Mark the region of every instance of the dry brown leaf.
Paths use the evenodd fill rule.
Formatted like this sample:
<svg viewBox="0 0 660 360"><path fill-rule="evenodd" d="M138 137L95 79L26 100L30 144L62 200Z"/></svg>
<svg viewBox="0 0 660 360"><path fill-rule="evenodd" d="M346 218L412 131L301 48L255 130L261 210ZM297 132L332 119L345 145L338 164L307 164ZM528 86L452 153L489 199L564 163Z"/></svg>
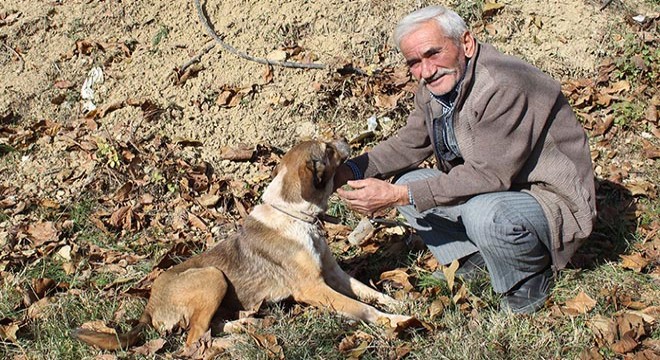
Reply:
<svg viewBox="0 0 660 360"><path fill-rule="evenodd" d="M614 319L608 318L602 315L598 314L591 319L585 323L594 334L596 342L599 346L607 346L614 343L617 337L617 327Z"/></svg>
<svg viewBox="0 0 660 360"><path fill-rule="evenodd" d="M396 360L401 359L407 356L412 350L412 348L410 344L405 343L398 345L395 350Z"/></svg>
<svg viewBox="0 0 660 360"><path fill-rule="evenodd" d="M622 259L621 266L625 269L630 269L638 273L642 271L650 262L642 256L642 255L638 253L634 253L630 255L619 255Z"/></svg>
<svg viewBox="0 0 660 360"><path fill-rule="evenodd" d="M624 312L624 313L617 315L616 318L618 329L619 334L626 334L632 337L633 339L638 340L644 336L647 335L645 327L645 323L643 317L635 314L631 312Z"/></svg>
<svg viewBox="0 0 660 360"><path fill-rule="evenodd" d="M443 266L442 268L443 274L444 274L447 281L448 287L452 292L453 290L455 279L455 274L458 268L459 268L459 264L458 260L454 260L449 266Z"/></svg>
<svg viewBox="0 0 660 360"><path fill-rule="evenodd" d="M401 288L405 291L409 291L413 289L413 287L409 280L410 276L406 272L406 268L401 268L383 272L380 276L380 281L377 283L380 284L386 282L392 283L396 288Z"/></svg>
<svg viewBox="0 0 660 360"><path fill-rule="evenodd" d="M594 308L597 302L588 295L581 290L580 293L574 298L566 301L565 306L567 309L572 310L580 314L585 314L590 311Z"/></svg>
<svg viewBox="0 0 660 360"><path fill-rule="evenodd" d="M114 192L113 198L115 201L120 202L125 201L130 193L133 187L133 183L131 182L127 182Z"/></svg>
<svg viewBox="0 0 660 360"><path fill-rule="evenodd" d="M132 353L137 354L143 355L147 356L156 354L160 349L162 349L166 342L163 338L160 338L149 341L141 346L132 349Z"/></svg>
<svg viewBox="0 0 660 360"><path fill-rule="evenodd" d="M44 208L53 209L58 209L61 207L60 206L59 202L56 201L49 198L46 198L39 201L39 205Z"/></svg>
<svg viewBox="0 0 660 360"><path fill-rule="evenodd" d="M189 212L188 215L188 220L192 226L202 231L206 231L209 229L206 225L199 217L194 214Z"/></svg>
<svg viewBox="0 0 660 360"><path fill-rule="evenodd" d="M55 300L50 297L45 297L30 305L27 310L27 314L28 318L33 319L40 319L43 314L45 309L49 307Z"/></svg>
<svg viewBox="0 0 660 360"><path fill-rule="evenodd" d="M221 92L216 99L215 104L221 106L228 106L230 103L231 99L235 96L236 92L231 90L226 89Z"/></svg>
<svg viewBox="0 0 660 360"><path fill-rule="evenodd" d="M121 228L125 226L125 222L131 208L130 204L125 206L121 207L112 213L109 220L109 224L116 228Z"/></svg>
<svg viewBox="0 0 660 360"><path fill-rule="evenodd" d="M617 354L625 354L631 351L636 348L638 344L637 341L627 334L625 334L620 340L612 344L610 348Z"/></svg>
<svg viewBox="0 0 660 360"><path fill-rule="evenodd" d="M627 183L624 184L626 188L630 191L633 196L644 196L653 199L657 196L656 191L656 185L648 181L638 179L638 180Z"/></svg>
<svg viewBox="0 0 660 360"><path fill-rule="evenodd" d="M496 14L496 12L503 8L506 5L498 3L494 1L490 1L485 3L483 8L482 15L484 17L488 17Z"/></svg>
<svg viewBox="0 0 660 360"><path fill-rule="evenodd" d="M441 297L440 297L432 302L429 308L429 315L431 319L432 319L442 314L449 303L449 298L445 296Z"/></svg>
<svg viewBox="0 0 660 360"><path fill-rule="evenodd" d="M649 159L656 159L660 158L660 147L658 147L653 144L649 141L642 139L644 156Z"/></svg>
<svg viewBox="0 0 660 360"><path fill-rule="evenodd" d="M0 324L0 339L7 340L13 342L17 342L17 338L16 333L18 332L20 323L12 321L7 324Z"/></svg>
<svg viewBox="0 0 660 360"><path fill-rule="evenodd" d="M340 342L338 346L338 350L343 353L346 353L351 350L355 348L357 343L357 338L354 333L344 337Z"/></svg>
<svg viewBox="0 0 660 360"><path fill-rule="evenodd" d="M58 238L58 232L53 222L37 222L39 223L29 224L27 231L28 235L33 242L35 247L42 245L47 242L52 241L56 241Z"/></svg>
<svg viewBox="0 0 660 360"><path fill-rule="evenodd" d="M420 331L424 332L429 331L433 331L434 327L430 324L419 320L415 318L411 318L405 321L397 323L396 327L392 327L389 319L385 318L382 318L377 321L386 327L386 337L390 339L399 338L405 333L409 331Z"/></svg>
<svg viewBox="0 0 660 360"><path fill-rule="evenodd" d="M262 77L264 82L263 85L268 84L272 82L273 80L273 67L269 65L266 65L265 68L264 72Z"/></svg>
<svg viewBox="0 0 660 360"><path fill-rule="evenodd" d="M612 94L614 93L618 93L626 91L630 91L631 87L630 83L626 80L620 80L609 87L602 90L606 93Z"/></svg>
<svg viewBox="0 0 660 360"><path fill-rule="evenodd" d="M386 109L393 109L397 107L398 100L406 93L402 91L393 95L379 94L375 96L375 103L376 107Z"/></svg>
<svg viewBox="0 0 660 360"><path fill-rule="evenodd" d="M71 82L67 80L59 80L61 81L57 81L52 85L56 88L61 89L69 89L74 87L75 85Z"/></svg>
<svg viewBox="0 0 660 360"><path fill-rule="evenodd" d="M612 115L607 115L604 119L600 120L601 121L595 120L597 121L593 126L591 133L594 136L602 135L604 134L611 128L614 121L614 116Z"/></svg>
<svg viewBox="0 0 660 360"><path fill-rule="evenodd" d="M36 299L40 299L46 296L49 292L57 287L58 283L52 279L46 278L38 278L32 280L32 286L31 290L36 297Z"/></svg>
<svg viewBox="0 0 660 360"><path fill-rule="evenodd" d="M94 320L96 321L92 321L84 323L80 326L81 328L86 329L97 332L105 333L110 334L116 334L116 330L106 326L106 324L101 320Z"/></svg>
<svg viewBox="0 0 660 360"><path fill-rule="evenodd" d="M222 149L221 153L220 158L224 160L239 161L248 161L252 159L254 155L255 151L254 147L250 146L246 144L238 144L238 147L226 147Z"/></svg>
<svg viewBox="0 0 660 360"><path fill-rule="evenodd" d="M118 359L116 355L112 354L99 354L94 357L94 360L114 360Z"/></svg>
<svg viewBox="0 0 660 360"><path fill-rule="evenodd" d="M203 194L196 199L199 203L199 204L205 207L212 207L216 205L220 199L221 198L219 195L206 193L207 194Z"/></svg>
<svg viewBox="0 0 660 360"><path fill-rule="evenodd" d="M278 343L276 336L271 334L264 334L250 333L249 335L254 339L258 346L264 348L267 352L269 358L284 359L284 355L282 347Z"/></svg>
<svg viewBox="0 0 660 360"><path fill-rule="evenodd" d="M604 360L604 357L599 353L600 349L597 347L592 347L588 349L585 349L579 354L578 359L581 360Z"/></svg>
<svg viewBox="0 0 660 360"><path fill-rule="evenodd" d="M208 330L200 339L189 347L180 350L178 353L174 354L176 358L187 358L197 360L210 360L215 358L236 344L241 339L234 335L222 337L223 338L215 338L211 337L211 330Z"/></svg>
<svg viewBox="0 0 660 360"><path fill-rule="evenodd" d="M174 212L172 215L171 225L174 230L182 230L186 228L187 211L185 207L181 205L179 205L175 207Z"/></svg>
<svg viewBox="0 0 660 360"><path fill-rule="evenodd" d="M459 289L457 290L452 299L452 301L456 304L460 304L464 303L467 299L468 293L466 285L463 283Z"/></svg>

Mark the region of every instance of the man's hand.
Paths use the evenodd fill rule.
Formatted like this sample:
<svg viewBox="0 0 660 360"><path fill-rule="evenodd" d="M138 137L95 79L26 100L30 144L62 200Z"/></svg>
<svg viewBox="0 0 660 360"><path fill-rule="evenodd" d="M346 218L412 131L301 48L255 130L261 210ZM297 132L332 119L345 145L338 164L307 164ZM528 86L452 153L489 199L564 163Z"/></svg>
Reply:
<svg viewBox="0 0 660 360"><path fill-rule="evenodd" d="M337 192L340 197L349 204L352 209L366 215L371 215L377 211L385 208L405 205L409 205L408 187L404 185L395 185L385 181L372 178L362 180L350 181L347 184L355 190L350 190L338 189Z"/></svg>

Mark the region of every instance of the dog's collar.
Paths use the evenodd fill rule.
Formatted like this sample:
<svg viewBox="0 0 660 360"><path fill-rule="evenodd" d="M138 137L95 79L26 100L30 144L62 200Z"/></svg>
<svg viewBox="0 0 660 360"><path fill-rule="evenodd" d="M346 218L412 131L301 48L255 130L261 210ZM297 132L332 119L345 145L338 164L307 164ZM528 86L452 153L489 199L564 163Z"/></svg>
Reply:
<svg viewBox="0 0 660 360"><path fill-rule="evenodd" d="M312 224L315 224L321 221L319 219L317 216L302 212L293 210L286 210L276 205L272 204L268 204L273 208L289 216L298 220Z"/></svg>

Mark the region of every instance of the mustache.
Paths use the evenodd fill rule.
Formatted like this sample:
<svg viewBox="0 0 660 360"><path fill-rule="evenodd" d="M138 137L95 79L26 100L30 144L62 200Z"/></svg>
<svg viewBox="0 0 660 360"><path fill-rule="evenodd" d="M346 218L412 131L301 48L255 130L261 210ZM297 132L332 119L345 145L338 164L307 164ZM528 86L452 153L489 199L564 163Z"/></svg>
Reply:
<svg viewBox="0 0 660 360"><path fill-rule="evenodd" d="M456 73L456 69L440 69L434 73L432 77L428 78L425 78L421 79L421 81L422 85L426 85L428 83L432 82L445 75L453 74Z"/></svg>

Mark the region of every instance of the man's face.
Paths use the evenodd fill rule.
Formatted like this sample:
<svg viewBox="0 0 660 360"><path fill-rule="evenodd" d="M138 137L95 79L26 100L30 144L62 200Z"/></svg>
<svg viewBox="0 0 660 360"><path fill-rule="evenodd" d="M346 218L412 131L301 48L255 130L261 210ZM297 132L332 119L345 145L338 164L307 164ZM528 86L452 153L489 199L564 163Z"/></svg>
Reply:
<svg viewBox="0 0 660 360"><path fill-rule="evenodd" d="M435 21L429 21L420 25L420 26L401 40L400 47L413 76L429 89L434 95L443 95L448 93L454 88L465 72L467 57L471 57L474 53L475 44L473 38L469 32L464 33L459 45L446 36Z"/></svg>

